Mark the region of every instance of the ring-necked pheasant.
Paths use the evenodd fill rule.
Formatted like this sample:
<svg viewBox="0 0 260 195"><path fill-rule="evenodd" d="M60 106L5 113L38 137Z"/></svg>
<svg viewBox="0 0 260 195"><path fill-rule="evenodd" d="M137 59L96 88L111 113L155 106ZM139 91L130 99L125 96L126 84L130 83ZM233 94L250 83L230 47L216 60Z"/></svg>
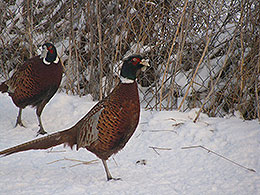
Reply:
<svg viewBox="0 0 260 195"><path fill-rule="evenodd" d="M120 75L120 82L108 96L99 102L79 121L71 128L37 139L28 142L2 151L0 151L0 156L4 156L19 152L28 150L45 149L58 145L63 144L70 146L72 148L75 144L78 151L79 148L85 148L93 153L102 160L106 172L107 180L113 179L108 169L106 161L111 155L116 153L124 147L134 132L139 122L140 108L138 90L136 81L136 74L139 69L144 70L149 65L148 62L139 55L133 55L124 60Z"/></svg>
<svg viewBox="0 0 260 195"><path fill-rule="evenodd" d="M49 43L45 43L42 47L42 55L36 56L30 59L23 64L17 67L11 78L7 80L0 84L0 91L3 93L8 92L12 99L14 103L19 109L19 113L16 121L16 125L24 126L21 119L22 111L26 106L30 105L36 108L36 112L40 128L37 134L45 134L46 132L43 127L41 120L41 114L45 106L57 91L61 81L63 72L61 63L57 54L56 48L53 44Z"/></svg>

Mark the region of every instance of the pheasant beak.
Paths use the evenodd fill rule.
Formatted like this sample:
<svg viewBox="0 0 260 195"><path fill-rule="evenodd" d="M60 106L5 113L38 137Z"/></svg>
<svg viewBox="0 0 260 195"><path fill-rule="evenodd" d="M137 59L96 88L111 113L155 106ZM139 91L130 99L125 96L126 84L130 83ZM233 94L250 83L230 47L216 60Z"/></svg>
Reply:
<svg viewBox="0 0 260 195"><path fill-rule="evenodd" d="M146 68L150 66L149 61L148 63L149 60L142 59L140 63L140 64L144 66L141 68L141 72L142 70L143 72L147 69Z"/></svg>

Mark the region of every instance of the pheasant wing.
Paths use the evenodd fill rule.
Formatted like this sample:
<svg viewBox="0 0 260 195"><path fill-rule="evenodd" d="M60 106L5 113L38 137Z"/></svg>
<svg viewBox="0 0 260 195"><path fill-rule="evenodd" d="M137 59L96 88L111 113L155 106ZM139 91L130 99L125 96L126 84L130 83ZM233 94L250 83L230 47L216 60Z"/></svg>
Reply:
<svg viewBox="0 0 260 195"><path fill-rule="evenodd" d="M98 139L98 135L99 131L98 132L97 126L99 119L100 116L104 108L103 100L93 107L90 111L83 119L78 122L81 123L82 123L78 131L77 140L77 149L81 147L86 147Z"/></svg>
<svg viewBox="0 0 260 195"><path fill-rule="evenodd" d="M30 86L32 81L31 77L32 71L32 65L30 61L28 62L27 62L18 66L17 66L15 71L9 80L6 81L6 85L8 86L8 92L13 93L17 87L23 87L25 88ZM29 86L24 86L24 85L28 85Z"/></svg>

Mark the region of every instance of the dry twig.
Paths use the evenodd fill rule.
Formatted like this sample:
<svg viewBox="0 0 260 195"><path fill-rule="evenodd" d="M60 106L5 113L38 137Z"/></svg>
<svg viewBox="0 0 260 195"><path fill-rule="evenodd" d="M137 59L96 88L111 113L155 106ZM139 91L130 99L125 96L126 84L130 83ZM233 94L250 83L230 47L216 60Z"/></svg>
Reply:
<svg viewBox="0 0 260 195"><path fill-rule="evenodd" d="M56 160L48 163L46 164L51 164L62 161L66 161L79 162L78 164L73 165L69 166L70 168L73 167L84 164L85 165L94 164L98 162L98 161L97 159L89 161L85 161L74 159L67 158L65 157L66 158ZM63 167L61 168L65 168L67 167Z"/></svg>
<svg viewBox="0 0 260 195"><path fill-rule="evenodd" d="M171 150L171 148L167 148L159 147L150 146L148 147L154 150L156 154L160 155L158 151L156 150Z"/></svg>
<svg viewBox="0 0 260 195"><path fill-rule="evenodd" d="M201 145L198 145L194 146L183 147L180 149L190 149L197 148L201 148L207 151L209 152L207 153L212 153L222 158L223 159L224 159L232 163L233 164L234 164L240 167L252 172L256 172L254 169L248 168L238 163L236 163L236 162L225 157L224 156L217 153Z"/></svg>

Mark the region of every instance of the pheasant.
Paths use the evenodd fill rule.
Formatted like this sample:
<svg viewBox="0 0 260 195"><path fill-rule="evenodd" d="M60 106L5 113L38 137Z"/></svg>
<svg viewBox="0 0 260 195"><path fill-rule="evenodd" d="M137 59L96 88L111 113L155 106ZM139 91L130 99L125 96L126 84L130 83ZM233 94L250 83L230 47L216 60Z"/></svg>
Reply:
<svg viewBox="0 0 260 195"><path fill-rule="evenodd" d="M58 89L61 81L63 72L61 63L58 57L56 49L54 45L50 43L45 43L42 47L43 51L41 56L36 56L30 59L23 64L18 66L11 78L7 80L0 84L0 92L4 93L7 92L12 99L15 105L19 108L19 112L17 118L15 127L16 125L24 126L21 119L22 111L26 106L30 105L36 108L36 113L38 120L40 129L37 134L44 134L48 133L44 129L41 120L41 114L45 106L54 95Z"/></svg>
<svg viewBox="0 0 260 195"><path fill-rule="evenodd" d="M28 150L46 149L55 146L62 144L68 145L72 149L75 144L77 149L84 148L95 154L99 158L102 160L106 174L107 180L116 179L111 176L106 161L111 155L116 153L124 147L134 132L139 122L140 107L138 91L136 79L137 72L140 68L143 72L149 64L141 55L133 55L126 59L123 63L120 75L120 82L108 96L99 102L80 120L71 128L48 135L8 149L0 151L0 156L6 156L15 153Z"/></svg>

